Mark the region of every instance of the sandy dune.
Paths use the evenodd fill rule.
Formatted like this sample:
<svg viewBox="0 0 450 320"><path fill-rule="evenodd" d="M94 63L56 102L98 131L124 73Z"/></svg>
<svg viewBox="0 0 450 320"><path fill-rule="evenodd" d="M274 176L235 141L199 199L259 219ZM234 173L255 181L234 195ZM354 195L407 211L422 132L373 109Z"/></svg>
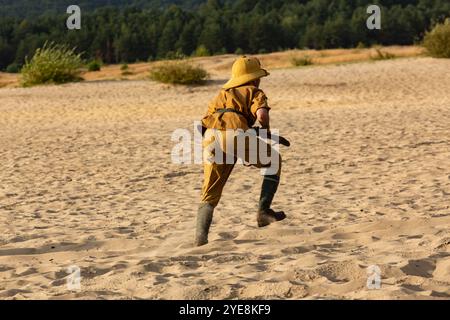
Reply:
<svg viewBox="0 0 450 320"><path fill-rule="evenodd" d="M384 54L386 53L399 58L424 56L424 48L417 46L389 46L387 47L379 47L360 49L339 49L317 50L291 50L258 55L257 57L262 61L265 67L272 70L276 69L292 67L292 58L300 58L309 57L312 61L314 65L326 65L369 61L377 56L377 49ZM154 61L152 62L138 63L130 64L126 74L121 70L122 65L103 65L100 71L92 72L82 72L82 78L88 81L134 80L148 80L150 70L161 63L166 63L166 61ZM233 63L237 56L232 54L209 57L200 57L189 59L194 63L202 66L207 69L212 76L221 76L225 73L228 73ZM0 73L0 88L5 87L20 87L20 78L18 74Z"/></svg>
<svg viewBox="0 0 450 320"><path fill-rule="evenodd" d="M190 88L172 87L147 81L102 81L47 87L0 89L0 298L160 299L219 299L274 298L278 299L357 298L450 298L450 61L427 58L414 58L345 65L276 70L262 83L272 106L273 125L294 143L291 149L282 149L285 161L282 182L274 206L288 212L288 219L264 229L256 229L255 214L261 179L259 170L237 167L230 180L221 203L216 211L209 244L201 248L192 248L194 222L201 183L201 165L172 165L170 157L172 145L171 134L176 128L191 128L193 121L201 118L208 102L228 76L218 71L208 86ZM67 287L67 268L72 265L81 268L81 291L70 291ZM379 290L367 289L367 266L376 265L381 269L382 284Z"/></svg>

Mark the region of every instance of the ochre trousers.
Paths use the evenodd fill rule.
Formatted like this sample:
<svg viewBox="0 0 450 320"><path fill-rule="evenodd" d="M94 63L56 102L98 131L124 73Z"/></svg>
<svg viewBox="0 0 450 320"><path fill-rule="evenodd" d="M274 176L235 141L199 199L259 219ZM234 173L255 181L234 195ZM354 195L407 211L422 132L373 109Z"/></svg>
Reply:
<svg viewBox="0 0 450 320"><path fill-rule="evenodd" d="M281 173L281 164L282 160L279 152L269 139L267 142L253 134L245 133L241 130L237 131L224 131L207 129L203 142L204 180L202 191L201 202L208 203L214 207L218 206L222 193L223 189L236 163L241 163L247 166L253 166L262 170L262 175L276 175L279 177Z"/></svg>

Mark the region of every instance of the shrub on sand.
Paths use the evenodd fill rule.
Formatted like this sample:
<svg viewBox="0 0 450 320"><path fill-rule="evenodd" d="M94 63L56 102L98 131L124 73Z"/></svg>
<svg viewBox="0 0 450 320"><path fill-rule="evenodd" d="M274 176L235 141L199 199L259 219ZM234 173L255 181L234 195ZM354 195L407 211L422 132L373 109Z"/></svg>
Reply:
<svg viewBox="0 0 450 320"><path fill-rule="evenodd" d="M436 25L434 29L426 34L424 40L424 46L427 50L430 55L437 58L450 58L450 19L448 19L442 24Z"/></svg>
<svg viewBox="0 0 450 320"><path fill-rule="evenodd" d="M366 47L366 45L362 42L358 42L358 44L356 48L357 49L365 49Z"/></svg>
<svg viewBox="0 0 450 320"><path fill-rule="evenodd" d="M37 49L33 57L29 62L27 58L25 64L21 71L22 77L22 86L28 86L51 83L58 84L77 81L81 80L80 75L82 64L81 54L76 54L74 49L72 49L64 45L59 45L52 43L45 43L42 48Z"/></svg>
<svg viewBox="0 0 450 320"><path fill-rule="evenodd" d="M197 57L211 56L209 51L204 45L200 45L195 51L193 55Z"/></svg>
<svg viewBox="0 0 450 320"><path fill-rule="evenodd" d="M126 76L131 75L134 73L132 72L131 72L128 64L123 64L120 69L121 71L122 76Z"/></svg>
<svg viewBox="0 0 450 320"><path fill-rule="evenodd" d="M312 59L308 56L304 56L302 57L292 57L291 60L291 64L296 67L304 66L308 66L313 64L313 63Z"/></svg>
<svg viewBox="0 0 450 320"><path fill-rule="evenodd" d="M203 68L195 66L187 61L183 60L181 61L176 61L166 62L157 66L151 70L150 78L153 80L164 83L173 84L191 85L198 84L204 84L208 78L208 74Z"/></svg>
<svg viewBox="0 0 450 320"><path fill-rule="evenodd" d="M88 69L88 71L93 72L100 71L102 66L102 65L101 61L97 60L93 60L87 65Z"/></svg>
<svg viewBox="0 0 450 320"><path fill-rule="evenodd" d="M186 58L186 57L180 50L174 51L176 52L171 51L167 53L165 59L170 60L182 60Z"/></svg>
<svg viewBox="0 0 450 320"><path fill-rule="evenodd" d="M6 68L6 72L9 73L19 73L21 69L21 66L20 65L16 63L13 63L7 66L9 67Z"/></svg>
<svg viewBox="0 0 450 320"><path fill-rule="evenodd" d="M236 55L240 55L240 56L245 54L244 50L240 48L237 48L235 52Z"/></svg>

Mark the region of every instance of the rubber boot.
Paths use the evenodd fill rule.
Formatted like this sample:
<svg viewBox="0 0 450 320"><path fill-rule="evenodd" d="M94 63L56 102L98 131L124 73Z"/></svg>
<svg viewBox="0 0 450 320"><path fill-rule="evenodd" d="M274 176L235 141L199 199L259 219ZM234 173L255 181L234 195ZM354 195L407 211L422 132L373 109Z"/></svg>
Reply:
<svg viewBox="0 0 450 320"><path fill-rule="evenodd" d="M274 197L279 185L280 180L279 176L275 175L271 175L269 176L264 176L261 192L259 207L257 218L258 227L264 227L274 222L283 220L287 217L284 212L276 212L270 208Z"/></svg>
<svg viewBox="0 0 450 320"><path fill-rule="evenodd" d="M196 246L202 246L208 244L208 235L213 216L214 207L207 203L202 203L199 207L198 211L197 220L196 234L195 243Z"/></svg>

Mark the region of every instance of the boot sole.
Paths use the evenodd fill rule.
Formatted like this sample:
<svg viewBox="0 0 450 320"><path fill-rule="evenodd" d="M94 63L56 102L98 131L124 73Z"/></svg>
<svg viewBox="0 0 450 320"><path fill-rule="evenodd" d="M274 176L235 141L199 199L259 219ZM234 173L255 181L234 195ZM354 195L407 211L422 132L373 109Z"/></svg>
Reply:
<svg viewBox="0 0 450 320"><path fill-rule="evenodd" d="M197 242L194 244L197 248L198 247L204 246L208 244L208 242Z"/></svg>
<svg viewBox="0 0 450 320"><path fill-rule="evenodd" d="M261 228L265 227L271 224L276 222L283 221L287 217L284 212L280 212L279 211L278 216L266 215L262 215L263 217L263 219L257 219L258 227Z"/></svg>

